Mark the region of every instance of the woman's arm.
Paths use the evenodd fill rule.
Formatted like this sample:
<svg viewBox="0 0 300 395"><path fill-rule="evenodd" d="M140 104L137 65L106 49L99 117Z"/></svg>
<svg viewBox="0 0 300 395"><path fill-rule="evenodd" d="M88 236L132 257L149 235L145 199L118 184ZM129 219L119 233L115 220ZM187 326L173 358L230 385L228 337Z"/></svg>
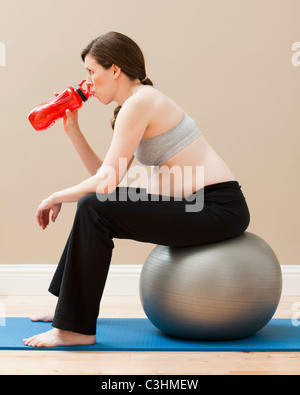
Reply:
<svg viewBox="0 0 300 395"><path fill-rule="evenodd" d="M83 163L88 171L92 175L96 175L97 171L101 166L103 162L101 158L94 152L85 138L80 129L78 123L78 111L76 110L72 112L67 109L66 114L63 118L63 126L66 133L70 139L74 147Z"/></svg>
<svg viewBox="0 0 300 395"><path fill-rule="evenodd" d="M43 200L37 210L36 217L39 224L44 230L49 222L50 209L53 211L52 220L54 222L60 210L62 203L76 202L82 197L89 193L95 193L108 194L113 192L124 176L133 159L134 153L139 143L142 138L150 119L150 115L149 106L142 100L128 100L122 108L118 116L111 145L103 163L96 174L77 185L52 194L49 198Z"/></svg>
<svg viewBox="0 0 300 395"><path fill-rule="evenodd" d="M74 147L83 163L88 171L92 175L96 175L97 171L102 165L103 161L93 150L90 146L82 133L78 127L78 130L74 130L70 133L68 135L71 140Z"/></svg>
<svg viewBox="0 0 300 395"><path fill-rule="evenodd" d="M42 201L37 210L36 214L36 218L39 225L44 229L48 226L51 209L53 213L52 213L51 219L54 223L61 209L62 203L76 202L82 197L89 193L108 193L109 187L109 183L106 176L111 174L111 170L107 172L108 173L103 172L104 176L106 174L102 180L98 175L93 176L88 179L77 185L52 194L52 195ZM131 160L127 166L127 170L128 170L134 158L134 155ZM125 160L121 162L125 165Z"/></svg>

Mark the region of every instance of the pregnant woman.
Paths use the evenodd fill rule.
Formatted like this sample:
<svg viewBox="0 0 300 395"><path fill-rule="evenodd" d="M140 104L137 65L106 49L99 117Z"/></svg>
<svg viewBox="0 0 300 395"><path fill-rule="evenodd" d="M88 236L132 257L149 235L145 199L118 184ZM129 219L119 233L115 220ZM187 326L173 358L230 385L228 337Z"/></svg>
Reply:
<svg viewBox="0 0 300 395"><path fill-rule="evenodd" d="M110 32L93 40L81 54L87 73L87 83L96 98L105 105L115 101L118 105L111 123L114 131L110 147L103 161L87 142L78 125L77 111L67 111L63 121L63 126L91 177L77 185L52 194L39 205L36 215L38 224L44 229L49 225L50 216L54 223L64 203L77 202L77 209L72 229L49 289L58 299L55 313L33 318L33 320L52 321L53 330L23 340L27 346L48 347L92 344L96 342L96 325L101 299L105 285L114 246L113 238L128 239L149 243L179 247L198 245L233 238L243 233L248 227L250 218L247 205L239 184L226 164L210 145L195 123L183 109L155 87L147 76L143 54L137 44L125 35L115 32ZM153 167L148 189L119 187L135 156L142 164Z"/></svg>

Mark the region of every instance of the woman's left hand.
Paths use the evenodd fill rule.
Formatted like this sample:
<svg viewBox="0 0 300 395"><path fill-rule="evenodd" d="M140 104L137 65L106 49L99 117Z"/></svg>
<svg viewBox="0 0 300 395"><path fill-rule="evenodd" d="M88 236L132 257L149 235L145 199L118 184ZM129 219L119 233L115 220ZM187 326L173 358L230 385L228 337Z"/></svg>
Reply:
<svg viewBox="0 0 300 395"><path fill-rule="evenodd" d="M36 218L39 226L41 226L43 230L48 226L49 222L50 211L52 210L53 212L51 218L52 222L56 222L55 221L61 209L62 203L54 203L54 199L52 195L51 196L43 200L41 204L38 207L36 214Z"/></svg>

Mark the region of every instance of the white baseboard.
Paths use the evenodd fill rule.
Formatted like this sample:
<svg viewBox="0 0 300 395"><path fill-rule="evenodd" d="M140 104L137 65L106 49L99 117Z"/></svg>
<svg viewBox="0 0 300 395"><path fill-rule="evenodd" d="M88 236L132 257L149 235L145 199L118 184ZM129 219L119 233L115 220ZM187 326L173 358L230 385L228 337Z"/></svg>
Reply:
<svg viewBox="0 0 300 395"><path fill-rule="evenodd" d="M47 265L23 264L10 265L0 264L0 295L48 295L48 288L57 266L55 265ZM141 265L111 265L104 293L107 295L138 295L139 279L142 267Z"/></svg>
<svg viewBox="0 0 300 395"><path fill-rule="evenodd" d="M0 295L47 295L50 282L56 268L56 265L3 265L0 264ZM107 295L134 296L139 295L139 281L142 265L111 265L104 293ZM283 296L300 296L300 265L282 265L283 281Z"/></svg>

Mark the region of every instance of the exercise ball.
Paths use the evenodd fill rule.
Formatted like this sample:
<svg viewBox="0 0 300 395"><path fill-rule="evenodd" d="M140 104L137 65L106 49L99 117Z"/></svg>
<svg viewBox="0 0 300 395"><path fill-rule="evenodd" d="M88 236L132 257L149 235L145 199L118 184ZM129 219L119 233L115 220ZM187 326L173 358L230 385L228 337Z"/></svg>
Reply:
<svg viewBox="0 0 300 395"><path fill-rule="evenodd" d="M249 337L267 325L273 316L278 306L282 290L282 275L279 261L271 248L263 239L252 233L246 232L236 238L209 244L190 247L180 247L156 246L148 257L143 267L140 279L140 297L145 314L155 327L167 335L186 339L209 340L230 340Z"/></svg>

